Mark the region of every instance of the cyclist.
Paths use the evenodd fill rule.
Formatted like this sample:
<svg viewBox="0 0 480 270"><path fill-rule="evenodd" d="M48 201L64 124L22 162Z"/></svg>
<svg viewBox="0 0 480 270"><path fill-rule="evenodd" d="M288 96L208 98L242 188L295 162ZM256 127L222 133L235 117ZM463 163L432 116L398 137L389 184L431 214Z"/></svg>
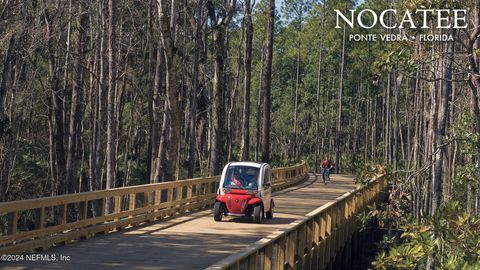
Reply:
<svg viewBox="0 0 480 270"><path fill-rule="evenodd" d="M321 165L322 171L322 175L324 183L325 184L330 181L329 174L330 176L330 169L334 168L333 167L332 162L328 159L326 159L322 161Z"/></svg>

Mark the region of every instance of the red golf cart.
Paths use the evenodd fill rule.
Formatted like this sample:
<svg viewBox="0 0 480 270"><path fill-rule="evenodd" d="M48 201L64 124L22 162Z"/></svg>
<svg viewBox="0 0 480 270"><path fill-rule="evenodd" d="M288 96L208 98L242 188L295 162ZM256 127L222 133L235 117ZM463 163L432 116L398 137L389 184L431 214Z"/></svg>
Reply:
<svg viewBox="0 0 480 270"><path fill-rule="evenodd" d="M248 217L253 216L253 221L257 223L261 223L263 218L273 218L274 201L271 197L272 190L271 175L271 168L267 163L247 162L230 162L224 168L221 177L219 188L217 192L216 201L214 208L214 221L221 221L223 216L244 216Z"/></svg>

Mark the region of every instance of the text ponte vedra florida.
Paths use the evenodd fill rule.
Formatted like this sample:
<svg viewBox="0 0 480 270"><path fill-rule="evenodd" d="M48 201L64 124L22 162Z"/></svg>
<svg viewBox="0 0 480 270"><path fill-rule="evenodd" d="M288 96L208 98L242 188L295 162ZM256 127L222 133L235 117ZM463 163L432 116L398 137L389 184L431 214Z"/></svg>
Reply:
<svg viewBox="0 0 480 270"><path fill-rule="evenodd" d="M425 42L440 41L454 41L453 36L448 34L421 34L417 36L412 36L404 34L379 34L381 35L373 34L349 34L349 41L369 41L373 42L379 40L388 42L395 41L413 41L417 39L422 42L427 41Z"/></svg>

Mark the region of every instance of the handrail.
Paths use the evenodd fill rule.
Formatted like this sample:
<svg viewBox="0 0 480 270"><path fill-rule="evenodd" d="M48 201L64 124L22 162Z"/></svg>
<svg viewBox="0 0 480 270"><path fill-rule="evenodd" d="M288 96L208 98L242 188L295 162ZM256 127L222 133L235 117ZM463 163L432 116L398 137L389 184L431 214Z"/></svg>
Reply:
<svg viewBox="0 0 480 270"><path fill-rule="evenodd" d="M88 238L98 233L107 233L112 230L147 222L213 205L220 176L208 177L141 185L50 197L0 203L0 217L7 222L6 229L3 222L0 226L0 254L10 254L23 252L36 249L46 249L58 243L66 243L81 238ZM277 168L272 169L272 183L274 189L281 189L295 184L304 178L307 166L303 163L291 167ZM18 226L19 219L29 221L22 226Z"/></svg>
<svg viewBox="0 0 480 270"><path fill-rule="evenodd" d="M371 180L366 186L360 186L336 199L314 210L303 217L291 223L286 227L269 235L237 253L225 258L205 270L242 269L284 269L286 264L289 269L324 269L331 260L355 231L356 220L353 216L373 202L379 199L382 191L387 187L387 179L383 175Z"/></svg>

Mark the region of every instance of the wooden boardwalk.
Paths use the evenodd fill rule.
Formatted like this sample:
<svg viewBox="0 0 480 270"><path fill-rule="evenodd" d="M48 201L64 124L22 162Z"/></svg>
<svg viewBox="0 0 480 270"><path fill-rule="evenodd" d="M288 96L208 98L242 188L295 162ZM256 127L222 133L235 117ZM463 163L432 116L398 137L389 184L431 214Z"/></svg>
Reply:
<svg viewBox="0 0 480 270"><path fill-rule="evenodd" d="M266 220L261 224L251 223L250 219L227 217L221 223L214 222L211 210L198 211L187 215L148 224L84 240L65 246L56 247L42 253L49 255L55 254L57 258L61 255L70 256L70 261L58 262L39 261L33 262L0 263L0 269L150 269L202 269L234 253L290 223L309 212L355 188L353 176L343 175L332 175L332 182L325 186L321 180L321 175L310 174L307 180L297 186L274 193L276 208L273 220Z"/></svg>

